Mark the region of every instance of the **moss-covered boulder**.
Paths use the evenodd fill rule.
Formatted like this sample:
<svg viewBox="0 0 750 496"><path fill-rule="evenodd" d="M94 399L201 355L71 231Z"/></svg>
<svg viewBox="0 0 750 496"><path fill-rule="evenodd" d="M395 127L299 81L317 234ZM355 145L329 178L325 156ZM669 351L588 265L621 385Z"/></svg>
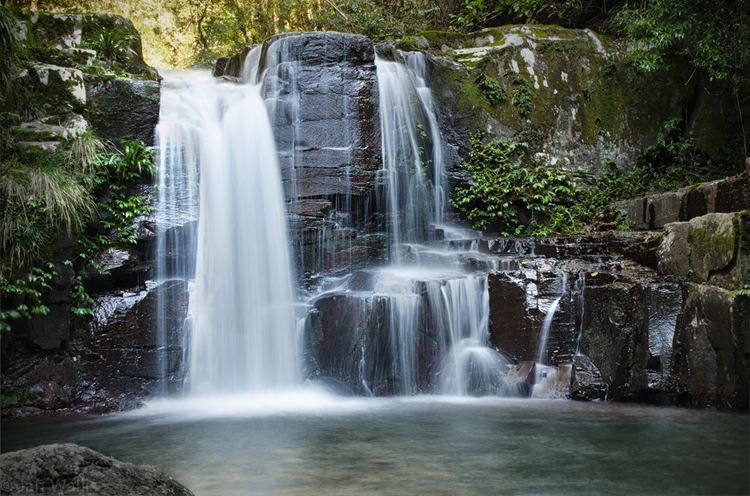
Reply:
<svg viewBox="0 0 750 496"><path fill-rule="evenodd" d="M122 17L106 14L53 14L25 11L13 11L17 20L16 34L20 42L19 61L20 71L18 75L21 88L18 100L9 103L30 122L22 123L14 122L15 134L26 134L38 118L62 121L72 112L85 116L96 133L118 144L125 138L132 139L138 138L153 144L155 127L158 119L160 88L158 72L144 63L140 36L130 21ZM55 140L21 139L21 141L43 144L46 149L53 149Z"/></svg>
<svg viewBox="0 0 750 496"><path fill-rule="evenodd" d="M131 21L123 17L110 14L52 14L33 11L16 10L12 13L18 19L17 32L18 37L30 53L32 59L60 65L73 67L88 73L116 74L148 79L159 79L156 71L144 62L143 57L141 38Z"/></svg>
<svg viewBox="0 0 750 496"><path fill-rule="evenodd" d="M687 222L668 223L658 254L658 265L660 272L676 276L688 281L719 286L729 290L738 290L750 283L750 211L736 213L714 213L695 218Z"/></svg>

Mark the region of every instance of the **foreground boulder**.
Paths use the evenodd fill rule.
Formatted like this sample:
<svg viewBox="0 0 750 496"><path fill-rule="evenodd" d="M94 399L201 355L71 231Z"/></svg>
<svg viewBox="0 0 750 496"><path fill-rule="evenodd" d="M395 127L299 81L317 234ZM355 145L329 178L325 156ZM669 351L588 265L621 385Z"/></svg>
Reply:
<svg viewBox="0 0 750 496"><path fill-rule="evenodd" d="M153 467L122 462L113 459L91 449L73 444L52 444L6 453L0 456L0 494L17 496L24 495L80 495L119 496L156 495L171 496L192 495L193 493L165 473Z"/></svg>

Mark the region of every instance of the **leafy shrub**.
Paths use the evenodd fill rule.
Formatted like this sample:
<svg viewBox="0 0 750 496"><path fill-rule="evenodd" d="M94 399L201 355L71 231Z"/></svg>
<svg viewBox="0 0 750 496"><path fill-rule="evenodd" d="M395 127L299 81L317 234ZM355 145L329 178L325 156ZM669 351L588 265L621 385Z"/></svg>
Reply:
<svg viewBox="0 0 750 496"><path fill-rule="evenodd" d="M476 79L479 89L491 105L494 105L505 102L507 97L504 89L498 81L492 78L487 77L484 73L481 73Z"/></svg>
<svg viewBox="0 0 750 496"><path fill-rule="evenodd" d="M511 101L514 106L521 117L528 117L531 112L533 104L532 97L532 91L528 83L524 80L520 78L516 78L513 83L515 87L513 91Z"/></svg>
<svg viewBox="0 0 750 496"><path fill-rule="evenodd" d="M472 174L473 182L470 186L455 189L451 203L472 222L475 228L498 230L504 234L519 234L524 233L542 235L557 233L569 234L596 229L628 228L615 204L617 200L635 197L654 192L666 191L725 176L734 172L728 164L715 163L707 159L684 134L684 125L680 119L670 119L665 124L655 144L644 151L633 170L619 172L612 163L605 173L586 177L576 183L567 172L535 163L528 144L499 139L484 142L480 134L472 138L472 152L464 165Z"/></svg>
<svg viewBox="0 0 750 496"><path fill-rule="evenodd" d="M100 55L110 62L117 60L128 59L136 53L131 47L134 41L133 37L125 33L108 30L101 32L97 39L95 47L98 51Z"/></svg>
<svg viewBox="0 0 750 496"><path fill-rule="evenodd" d="M50 283L55 274L52 263L48 263L41 267L34 267L23 276L13 281L4 281L0 274L0 294L4 302L3 309L0 309L0 332L10 331L10 321L23 318L30 318L35 315L43 315L48 313L49 309L43 302L43 297L50 288ZM8 308L8 299L21 302Z"/></svg>
<svg viewBox="0 0 750 496"><path fill-rule="evenodd" d="M473 184L455 190L451 203L468 217L477 229L498 229L505 234L517 235L527 231L534 232L554 216L561 225L564 214L557 209L571 206L579 194L579 188L569 175L561 170L544 166L534 161L530 155L528 143L511 141L501 137L484 143L482 135L475 135L472 139L472 150L465 167L472 172Z"/></svg>

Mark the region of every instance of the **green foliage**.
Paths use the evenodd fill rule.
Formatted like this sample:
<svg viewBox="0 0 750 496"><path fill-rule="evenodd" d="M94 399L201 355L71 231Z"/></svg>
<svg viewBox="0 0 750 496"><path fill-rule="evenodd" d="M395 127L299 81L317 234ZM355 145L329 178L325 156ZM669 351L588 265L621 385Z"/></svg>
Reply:
<svg viewBox="0 0 750 496"><path fill-rule="evenodd" d="M130 189L134 183L155 173L154 151L140 141L126 142L123 153L109 150L96 136L84 134L66 143L63 149L53 152L31 149L17 152L0 164L0 207L2 211L2 270L0 274L0 290L3 296L3 311L0 315L0 327L7 330L12 320L44 312L43 299L54 274L52 269L56 254L48 250L63 233L77 237L77 248L63 264L73 270L72 291L74 303L70 310L77 315L90 315L93 301L84 288L83 274L89 270L101 271L95 260L99 252L112 246L136 243L136 237L132 225L135 218L149 213L151 198L133 193ZM98 199L98 215L94 216L94 198Z"/></svg>
<svg viewBox="0 0 750 496"><path fill-rule="evenodd" d="M507 98L506 94L501 84L496 80L487 76L483 73L479 73L481 74L476 78L476 82L480 90L491 105L494 105L505 102Z"/></svg>
<svg viewBox="0 0 750 496"><path fill-rule="evenodd" d="M528 143L498 139L484 143L481 136L473 136L470 157L463 165L472 173L473 182L470 186L455 189L451 203L472 222L475 228L498 230L506 235L563 233L569 234L598 229L628 228L615 204L617 200L639 196L654 192L666 191L725 176L732 172L728 164L719 164L712 162L696 149L694 143L685 136L681 119L670 119L665 124L655 144L644 151L635 168L627 172L618 171L612 163L606 173L585 177L577 182L565 171L535 163Z"/></svg>
<svg viewBox="0 0 750 496"><path fill-rule="evenodd" d="M134 41L133 37L126 33L115 31L102 31L97 38L95 47L100 55L110 62L120 59L126 59L136 54L131 47Z"/></svg>
<svg viewBox="0 0 750 496"><path fill-rule="evenodd" d="M457 12L452 18L453 27L463 31L472 31L488 26L492 26L504 23L533 23L537 24L554 23L569 26L579 26L594 22L601 22L602 18L606 16L613 5L620 2L611 0L463 0L460 4Z"/></svg>
<svg viewBox="0 0 750 496"><path fill-rule="evenodd" d="M501 138L485 142L480 134L472 137L472 151L465 167L472 172L473 184L467 187L457 188L451 200L452 205L466 215L477 229L499 229L505 234L520 234L526 231L536 232L551 217L559 217L558 223L562 222L563 213L558 211L560 207L571 206L579 195L578 187L569 175L562 170L546 167L535 162L531 157L528 143L511 141Z"/></svg>
<svg viewBox="0 0 750 496"><path fill-rule="evenodd" d="M533 106L532 91L528 83L519 77L515 79L513 83L515 88L513 91L511 101L514 106L521 117L528 117L530 114Z"/></svg>
<svg viewBox="0 0 750 496"><path fill-rule="evenodd" d="M34 267L23 276L11 281L6 281L4 275L0 273L0 294L4 302L3 307L0 311L0 332L10 331L10 321L23 318L29 319L34 315L43 315L48 313L49 309L43 302L43 297L50 288L50 283L55 274L53 263L47 263L42 266ZM8 300L19 303L8 308Z"/></svg>
<svg viewBox="0 0 750 496"><path fill-rule="evenodd" d="M672 190L700 182L719 178L735 173L730 164L712 161L708 156L697 149L692 139L686 136L684 123L681 118L673 118L665 122L655 144L647 148L639 158L633 171L623 174L618 192L619 198L626 198L638 196L651 192Z"/></svg>
<svg viewBox="0 0 750 496"><path fill-rule="evenodd" d="M0 163L0 224L0 242L3 258L11 268L28 265L31 260L39 256L60 230L64 230L68 235L82 227L94 211L93 196L80 179L80 174L70 161L68 153L60 151L50 153L36 148L31 148L17 153Z"/></svg>
<svg viewBox="0 0 750 496"><path fill-rule="evenodd" d="M7 93L12 78L16 72L17 54L18 45L14 28L16 22L12 15L7 11L5 7L0 6L0 93Z"/></svg>
<svg viewBox="0 0 750 496"><path fill-rule="evenodd" d="M717 2L697 2L693 0L651 0L647 2L627 2L624 8L619 11L616 17L617 24L632 42L633 57L637 66L647 72L668 67L676 54L687 56L697 68L703 70L713 79L746 78L750 60L750 10L743 0L729 0Z"/></svg>
<svg viewBox="0 0 750 496"><path fill-rule="evenodd" d="M98 164L99 153L107 149L105 145L92 131L86 131L73 138L69 145L69 157L72 163L76 164L84 174L91 175L96 172L92 169Z"/></svg>

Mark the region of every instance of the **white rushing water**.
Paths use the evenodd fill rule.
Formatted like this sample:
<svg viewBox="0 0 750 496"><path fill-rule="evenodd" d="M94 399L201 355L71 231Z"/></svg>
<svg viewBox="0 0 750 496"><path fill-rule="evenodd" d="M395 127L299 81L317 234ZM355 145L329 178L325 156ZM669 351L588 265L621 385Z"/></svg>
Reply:
<svg viewBox="0 0 750 496"><path fill-rule="evenodd" d="M298 171L303 165L296 146L303 126L299 100L305 97L294 82L300 63L283 37L266 53L263 72L258 71L262 52L257 46L247 53L242 84L221 81L202 73L168 74L165 82L159 130L160 204L189 205L186 211L198 220L191 239L181 240L191 267L172 270L178 278L190 281L188 320L190 332L187 384L191 393L231 394L240 393L275 394L292 389L302 381L301 332L295 309L293 275L285 203L300 198ZM376 60L381 125L383 192L387 198L389 266L370 269L375 282L354 305L353 329L373 319L382 319L387 329L391 392L402 395L429 393L464 396L508 394L503 380L509 368L507 360L489 345L489 303L487 270L497 265L477 251L476 234L444 225L446 183L442 143L423 54L404 54L401 61ZM355 343L359 355L356 373L363 394L373 394L368 383L365 341ZM160 259L168 260L169 244L160 245ZM335 290L351 296L351 288L344 286ZM282 188L282 172L286 170L287 189ZM434 234L437 227L446 237L442 240Z"/></svg>
<svg viewBox="0 0 750 496"><path fill-rule="evenodd" d="M376 57L377 76L380 101L381 137L383 164L382 170L386 177L386 194L389 219L389 241L391 249L391 261L397 263L401 261L400 246L404 243L424 240L428 229L435 220L427 168L423 158L425 137L421 136L420 131L424 132L419 115L422 110L421 103L405 65L399 62L387 61Z"/></svg>
<svg viewBox="0 0 750 496"><path fill-rule="evenodd" d="M188 169L197 168L200 203L195 250L195 279L191 282L188 314L191 330L190 355L187 380L191 393L286 391L299 383L300 375L293 284L283 193L274 139L259 85L223 83L204 73L185 73L172 82L169 74L164 88L159 129L160 157L172 157L162 165L162 174L178 176Z"/></svg>
<svg viewBox="0 0 750 496"><path fill-rule="evenodd" d="M380 271L376 291L388 298L391 347L401 395L423 392L425 387L443 394L464 395L499 394L503 388L503 380L508 364L499 353L488 346L489 301L486 273L468 271L462 267L466 250L438 247L429 232L443 221L445 209L445 174L442 143L427 75L425 55L421 53L405 53L402 61L387 61L376 57L380 105L383 169L386 181L391 267ZM419 361L430 359L420 354L425 331L436 336L439 368L425 372Z"/></svg>
<svg viewBox="0 0 750 496"><path fill-rule="evenodd" d="M431 159L433 194L433 203L434 221L440 225L444 220L444 214L447 207L446 196L446 182L442 141L433 99L432 91L427 82L427 64L425 54L421 52L409 52L404 55L405 62L415 88L427 117L429 125L431 144Z"/></svg>

